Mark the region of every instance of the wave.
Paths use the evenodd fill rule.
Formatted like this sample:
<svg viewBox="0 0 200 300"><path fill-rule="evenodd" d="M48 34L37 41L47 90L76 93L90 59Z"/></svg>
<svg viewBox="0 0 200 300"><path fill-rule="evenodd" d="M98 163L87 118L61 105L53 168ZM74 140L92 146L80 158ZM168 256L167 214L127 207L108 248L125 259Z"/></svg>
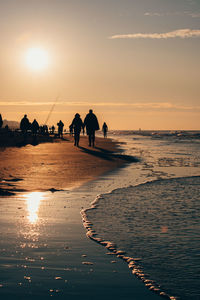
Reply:
<svg viewBox="0 0 200 300"><path fill-rule="evenodd" d="M137 186L130 186L126 188L115 189L110 193L98 196L92 204L91 208L81 212L84 224L87 230L87 236L106 247L113 254L126 261L133 274L143 281L147 288L152 290L160 295L169 299L176 299L179 297L182 299L197 299L198 283L198 250L199 244L197 243L199 228L198 222L199 204L198 200L200 200L199 192L200 176L194 176L190 177L186 177L167 179L161 179L154 181L144 183Z"/></svg>

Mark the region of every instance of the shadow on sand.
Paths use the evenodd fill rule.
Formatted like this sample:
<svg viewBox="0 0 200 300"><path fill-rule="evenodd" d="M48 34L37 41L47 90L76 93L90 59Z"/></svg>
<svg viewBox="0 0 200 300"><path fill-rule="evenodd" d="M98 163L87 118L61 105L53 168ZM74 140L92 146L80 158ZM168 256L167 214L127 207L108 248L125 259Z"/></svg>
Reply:
<svg viewBox="0 0 200 300"><path fill-rule="evenodd" d="M79 148L84 152L94 156L97 157L101 158L108 161L112 161L116 159L119 159L123 161L128 163L139 162L139 159L135 157L123 154L115 154L114 152L101 148L95 147L94 150L83 147L80 146ZM96 149L98 150L95 150Z"/></svg>

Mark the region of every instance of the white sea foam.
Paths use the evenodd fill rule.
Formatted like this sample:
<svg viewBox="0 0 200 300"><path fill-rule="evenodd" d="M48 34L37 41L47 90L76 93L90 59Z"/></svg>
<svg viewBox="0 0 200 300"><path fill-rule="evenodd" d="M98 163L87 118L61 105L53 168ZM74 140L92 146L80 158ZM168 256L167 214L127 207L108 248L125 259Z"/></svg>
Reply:
<svg viewBox="0 0 200 300"><path fill-rule="evenodd" d="M129 257L133 257L135 261L140 258L138 264L140 272L146 273L166 291L170 294L175 294L185 299L197 299L197 293L199 284L198 279L198 260L199 248L198 239L200 226L198 220L200 209L199 203L200 197L199 191L200 177L191 177L189 178L179 178L160 180L139 185L139 186L117 189L109 194L105 194L102 198L98 198L98 209L94 210L90 210L86 212L88 218L94 224L93 228L103 240L108 240L114 242L118 248L124 250Z"/></svg>
<svg viewBox="0 0 200 300"><path fill-rule="evenodd" d="M200 152L199 133L180 134L176 133L169 134L151 133L141 135L135 135L131 132L121 133L117 132L114 136L127 144L123 145L127 154L136 156L140 159L139 163L133 164L120 171L115 177L115 182L111 185L114 189L111 193L105 194L97 198L93 205L97 209L86 210L85 218L93 224L92 229L98 234L98 238L91 233L90 237L101 243L105 241L114 243L110 250L115 252L119 249L127 254L119 254L118 257L122 258L128 262L128 266L133 269L133 273L143 280L146 286L163 296L172 295L178 296L182 299L199 299L198 288L199 284L198 269L198 255L199 251L198 236L199 229L198 220L199 209L200 159Z"/></svg>

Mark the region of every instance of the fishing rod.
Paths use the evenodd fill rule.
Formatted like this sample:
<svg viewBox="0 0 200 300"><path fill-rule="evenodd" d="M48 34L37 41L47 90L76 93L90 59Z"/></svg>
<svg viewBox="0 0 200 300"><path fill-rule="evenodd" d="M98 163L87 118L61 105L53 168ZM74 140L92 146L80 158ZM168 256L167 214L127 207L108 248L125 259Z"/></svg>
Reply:
<svg viewBox="0 0 200 300"><path fill-rule="evenodd" d="M46 120L45 123L46 125L49 119L56 104L56 103L58 100L60 96L57 96L55 101L52 106L50 110Z"/></svg>

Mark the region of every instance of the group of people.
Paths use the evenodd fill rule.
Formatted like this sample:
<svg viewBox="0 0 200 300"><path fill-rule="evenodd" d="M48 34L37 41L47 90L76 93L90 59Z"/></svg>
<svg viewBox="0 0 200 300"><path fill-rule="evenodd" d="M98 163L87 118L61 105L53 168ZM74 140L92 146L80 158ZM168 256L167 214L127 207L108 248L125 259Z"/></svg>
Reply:
<svg viewBox="0 0 200 300"><path fill-rule="evenodd" d="M74 145L78 147L79 145L80 137L81 129L84 135L85 129L88 136L89 145L90 147L94 147L95 143L95 132L100 129L98 120L92 109L90 109L83 122L82 120L79 113L76 113L74 118L72 122L69 127L70 133L72 135L74 135ZM106 123L104 122L102 129L104 136L105 139L107 136L108 127ZM64 125L61 120L60 121L57 125L58 125L58 133L59 131L59 127L61 131L62 130Z"/></svg>
<svg viewBox="0 0 200 300"><path fill-rule="evenodd" d="M82 128L83 132L84 134L84 129L86 126L86 132L88 136L89 142L89 146L90 146L94 147L95 139L95 131L99 130L99 124L96 116L93 112L92 109L90 109L83 122L81 118L80 119L80 114L76 113L71 125L74 135L74 144L75 146L79 146L79 143L81 130Z"/></svg>
<svg viewBox="0 0 200 300"><path fill-rule="evenodd" d="M25 114L20 123L20 128L25 137L26 137L28 130L31 130L34 137L38 133L39 129L39 125L36 119L31 123L29 121L26 114Z"/></svg>
<svg viewBox="0 0 200 300"><path fill-rule="evenodd" d="M71 125L69 126L70 130L70 134L74 136L74 144L75 146L79 146L80 134L82 129L84 135L85 129L88 136L89 145L90 147L94 147L95 143L95 132L100 129L98 120L92 109L90 109L83 122L82 120L79 113L76 113L74 118L72 121ZM40 127L36 119L34 119L32 123L28 119L26 113L22 119L21 118L20 127L21 131L23 134L25 139L26 139L28 131L30 130L31 131L33 136L36 137L37 133L40 132L43 134L48 133L48 129L47 125L41 126ZM63 138L63 132L64 124L61 120L57 123L58 129L58 136L59 138ZM108 125L104 122L102 129L105 138L107 137ZM50 132L54 134L55 127L53 126L52 125ZM1 115L0 116L0 127L1 129L3 123Z"/></svg>
<svg viewBox="0 0 200 300"><path fill-rule="evenodd" d="M89 144L90 147L94 147L95 141L95 131L99 130L100 129L99 125L98 120L92 109L90 109L83 122L82 120L79 113L76 113L74 118L71 123L69 127L70 133L72 135L74 135L74 145L78 147L79 145L80 137L81 129L84 135L85 129L88 136ZM62 121L61 120L57 123L58 129L58 135L59 137L63 137L63 129L64 125ZM107 137L108 125L104 122L102 129L103 133L104 133L104 137Z"/></svg>

